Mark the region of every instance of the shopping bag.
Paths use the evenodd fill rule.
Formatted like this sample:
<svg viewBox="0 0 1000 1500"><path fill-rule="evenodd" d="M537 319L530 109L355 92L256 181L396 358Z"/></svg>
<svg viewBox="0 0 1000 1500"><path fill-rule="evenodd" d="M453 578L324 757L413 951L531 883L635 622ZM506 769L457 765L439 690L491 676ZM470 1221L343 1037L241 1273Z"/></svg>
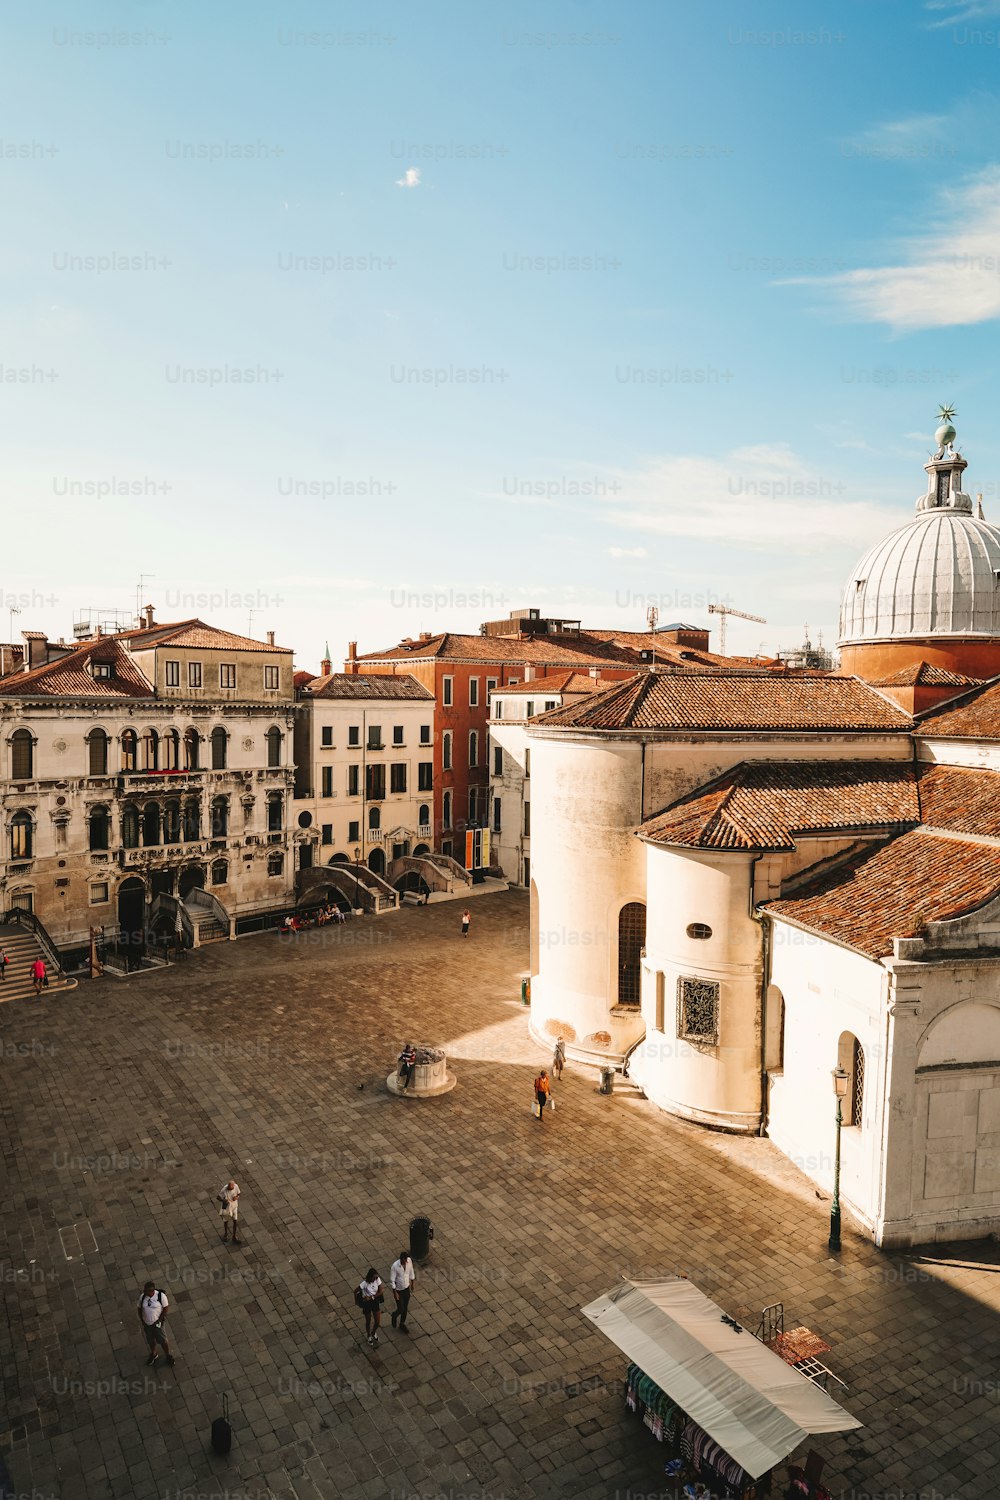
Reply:
<svg viewBox="0 0 1000 1500"><path fill-rule="evenodd" d="M532 1106L532 1113L534 1118L539 1118L541 1114L541 1109L537 1099Z"/></svg>
<svg viewBox="0 0 1000 1500"><path fill-rule="evenodd" d="M556 1107L556 1102L554 1096L549 1095L548 1106L551 1111L554 1111Z"/></svg>

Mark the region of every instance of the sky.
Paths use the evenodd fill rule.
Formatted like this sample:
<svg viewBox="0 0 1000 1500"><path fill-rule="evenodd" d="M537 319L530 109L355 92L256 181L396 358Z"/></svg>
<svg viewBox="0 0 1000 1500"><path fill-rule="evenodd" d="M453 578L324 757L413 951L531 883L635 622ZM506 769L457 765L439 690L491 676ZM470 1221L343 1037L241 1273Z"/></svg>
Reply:
<svg viewBox="0 0 1000 1500"><path fill-rule="evenodd" d="M1000 0L697 0L552 0L514 5L342 3L337 0L71 0L0 6L0 268L0 426L4 519L0 635L38 628L68 639L80 614L129 617L147 601L160 619L201 618L294 647L298 665L388 646L418 630L470 630L528 604L596 626L640 630L653 603L661 622L717 623L710 601L764 617L729 623L730 652L773 651L818 635L835 642L840 592L865 548L912 515L941 402L954 404L968 488L1000 524L997 337L1000 314Z"/></svg>

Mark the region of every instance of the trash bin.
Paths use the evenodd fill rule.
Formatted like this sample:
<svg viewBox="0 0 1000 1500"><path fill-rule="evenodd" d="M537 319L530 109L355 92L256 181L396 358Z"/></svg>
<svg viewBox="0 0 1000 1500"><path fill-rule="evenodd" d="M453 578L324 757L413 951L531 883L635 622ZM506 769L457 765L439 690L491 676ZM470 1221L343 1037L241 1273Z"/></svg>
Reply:
<svg viewBox="0 0 1000 1500"><path fill-rule="evenodd" d="M530 978L523 978L521 982L521 996L522 1004L526 1005L530 1004Z"/></svg>
<svg viewBox="0 0 1000 1500"><path fill-rule="evenodd" d="M434 1236L434 1229L428 1217L419 1216L412 1219L409 1226L409 1239L410 1255L415 1262L423 1262L429 1254L429 1242Z"/></svg>
<svg viewBox="0 0 1000 1500"><path fill-rule="evenodd" d="M601 1094L608 1095L612 1094L614 1090L614 1068L607 1066L603 1066L600 1070L600 1084L599 1091Z"/></svg>

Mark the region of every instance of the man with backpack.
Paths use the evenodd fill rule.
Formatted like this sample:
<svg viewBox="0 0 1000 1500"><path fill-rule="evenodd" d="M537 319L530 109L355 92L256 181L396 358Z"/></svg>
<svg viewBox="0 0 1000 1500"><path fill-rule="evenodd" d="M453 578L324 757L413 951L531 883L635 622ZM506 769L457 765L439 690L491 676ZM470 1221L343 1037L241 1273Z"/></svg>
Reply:
<svg viewBox="0 0 1000 1500"><path fill-rule="evenodd" d="M164 1330L164 1324L169 1305L166 1295L155 1287L154 1282L150 1281L145 1284L138 1306L138 1316L150 1354L146 1362L148 1366L154 1366L158 1357L157 1345L163 1348L168 1366L173 1366L174 1361Z"/></svg>

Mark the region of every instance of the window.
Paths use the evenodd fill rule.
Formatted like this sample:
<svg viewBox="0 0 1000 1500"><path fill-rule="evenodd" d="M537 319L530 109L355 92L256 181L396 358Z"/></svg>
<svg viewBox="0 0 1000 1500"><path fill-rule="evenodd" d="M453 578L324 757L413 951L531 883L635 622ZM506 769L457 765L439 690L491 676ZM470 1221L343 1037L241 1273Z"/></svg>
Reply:
<svg viewBox="0 0 1000 1500"><path fill-rule="evenodd" d="M109 898L109 886L107 882L92 883L89 888L89 898L90 904L99 904L106 903Z"/></svg>
<svg viewBox="0 0 1000 1500"><path fill-rule="evenodd" d="M142 844L147 847L160 845L160 809L158 803L150 802L144 806L142 820Z"/></svg>
<svg viewBox="0 0 1000 1500"><path fill-rule="evenodd" d="M469 706L478 706L479 700L479 681L478 677L470 677L469 682Z"/></svg>
<svg viewBox="0 0 1000 1500"><path fill-rule="evenodd" d="M404 744L404 726L393 726L393 745L400 746Z"/></svg>
<svg viewBox="0 0 1000 1500"><path fill-rule="evenodd" d="M333 727L329 725L321 726L321 747L326 748L333 748Z"/></svg>
<svg viewBox="0 0 1000 1500"><path fill-rule="evenodd" d="M360 768L358 764L352 764L348 766L348 786L347 790L349 796L355 796L359 795L360 786L359 782L360 774Z"/></svg>
<svg viewBox="0 0 1000 1500"><path fill-rule="evenodd" d="M184 840L190 842L198 841L201 835L200 824L200 804L197 798L188 798L184 805Z"/></svg>
<svg viewBox="0 0 1000 1500"><path fill-rule="evenodd" d="M213 798L211 805L211 837L217 839L227 837L229 832L229 799L226 795Z"/></svg>
<svg viewBox="0 0 1000 1500"><path fill-rule="evenodd" d="M453 685L454 679L450 676L445 676L442 680L442 702L443 706L451 706L453 702Z"/></svg>
<svg viewBox="0 0 1000 1500"><path fill-rule="evenodd" d="M33 910L33 893L29 890L21 890L10 893L10 906L14 909L21 910L31 913Z"/></svg>
<svg viewBox="0 0 1000 1500"><path fill-rule="evenodd" d="M433 782L433 762L420 762L418 765L418 791L428 791L432 790Z"/></svg>
<svg viewBox="0 0 1000 1500"><path fill-rule="evenodd" d="M185 769L190 770L195 770L199 768L199 757L200 744L198 732L195 728L190 727L185 731L184 740L184 747Z"/></svg>
<svg viewBox="0 0 1000 1500"><path fill-rule="evenodd" d="M179 660L167 660L165 663L165 685L168 687L180 687L180 664Z"/></svg>
<svg viewBox="0 0 1000 1500"><path fill-rule="evenodd" d="M225 885L228 881L228 862L223 859L213 861L211 868L211 885Z"/></svg>
<svg viewBox="0 0 1000 1500"><path fill-rule="evenodd" d="M211 733L211 761L213 770L225 769L227 765L227 732L223 727L217 726Z"/></svg>
<svg viewBox="0 0 1000 1500"><path fill-rule="evenodd" d="M486 677L486 684L487 702L489 699L490 694L496 690L498 683L498 679L494 677Z"/></svg>
<svg viewBox="0 0 1000 1500"><path fill-rule="evenodd" d="M468 764L475 767L478 763L478 751L479 739L478 732L474 730L469 732L468 751L469 759Z"/></svg>
<svg viewBox="0 0 1000 1500"><path fill-rule="evenodd" d="M155 729L149 728L143 736L144 768L147 772L158 770L159 748L159 738Z"/></svg>
<svg viewBox="0 0 1000 1500"><path fill-rule="evenodd" d="M327 824L321 825L321 845L332 845L333 841L333 825Z"/></svg>
<svg viewBox="0 0 1000 1500"><path fill-rule="evenodd" d="M452 766L452 733L449 730L442 735L442 765L444 770L450 770Z"/></svg>
<svg viewBox="0 0 1000 1500"><path fill-rule="evenodd" d="M493 771L495 776L502 776L503 772L503 749L499 746L494 746L494 762Z"/></svg>
<svg viewBox="0 0 1000 1500"><path fill-rule="evenodd" d="M864 1054L859 1041L853 1034L845 1032L840 1037L838 1049L838 1065L848 1072L849 1078L847 1092L842 1107L843 1125L861 1129L863 1120L865 1063Z"/></svg>
<svg viewBox="0 0 1000 1500"><path fill-rule="evenodd" d="M264 689L268 691L276 691L279 687L279 667L272 665L264 667Z"/></svg>
<svg viewBox="0 0 1000 1500"><path fill-rule="evenodd" d="M677 980L677 1038L707 1045L718 1045L720 983L682 976Z"/></svg>
<svg viewBox="0 0 1000 1500"><path fill-rule="evenodd" d="M422 745L429 745L431 742L431 725L421 725L419 733L419 743Z"/></svg>
<svg viewBox="0 0 1000 1500"><path fill-rule="evenodd" d="M508 685L518 685L520 682L520 678L516 676L511 676L508 680Z"/></svg>
<svg viewBox="0 0 1000 1500"><path fill-rule="evenodd" d="M121 736L121 770L126 773L135 771L137 762L137 737L134 730L126 729Z"/></svg>
<svg viewBox="0 0 1000 1500"><path fill-rule="evenodd" d="M430 808L428 804L421 804L419 808L418 817L418 824L422 832L428 829L431 821L430 812Z"/></svg>
<svg viewBox="0 0 1000 1500"><path fill-rule="evenodd" d="M333 794L333 766L323 766L321 769L321 796L324 798L332 798Z"/></svg>
<svg viewBox="0 0 1000 1500"><path fill-rule="evenodd" d="M497 720L501 720L503 717L503 701L498 699L493 703L493 717Z"/></svg>
<svg viewBox="0 0 1000 1500"><path fill-rule="evenodd" d="M370 801L383 800L385 796L385 787L386 781L384 764L369 764L366 768L366 799Z"/></svg>
<svg viewBox="0 0 1000 1500"><path fill-rule="evenodd" d="M11 820L10 829L11 859L30 859L33 854L33 833L34 827L31 816L27 811L22 810L15 813Z"/></svg>
<svg viewBox="0 0 1000 1500"><path fill-rule="evenodd" d="M89 849L93 851L107 851L110 843L110 813L106 806L91 808L88 817Z"/></svg>
<svg viewBox="0 0 1000 1500"><path fill-rule="evenodd" d="M283 737L281 731L276 727L271 727L266 733L267 761L267 767L277 767L281 766L282 741Z"/></svg>
<svg viewBox="0 0 1000 1500"><path fill-rule="evenodd" d="M544 706L546 712L555 708L556 704L555 700L546 700Z"/></svg>
<svg viewBox="0 0 1000 1500"><path fill-rule="evenodd" d="M195 689L199 689L203 686L202 677L202 663L193 661L188 663L188 682L189 688Z"/></svg>
<svg viewBox="0 0 1000 1500"><path fill-rule="evenodd" d="M379 750L383 748L382 734L380 725L369 725L367 737L367 748L370 750Z"/></svg>
<svg viewBox="0 0 1000 1500"><path fill-rule="evenodd" d="M687 935L690 939L703 940L711 939L712 933L712 929L709 925L702 923L692 923L687 926L686 931Z"/></svg>
<svg viewBox="0 0 1000 1500"><path fill-rule="evenodd" d="M493 801L493 831L497 833L501 832L501 799L497 796Z"/></svg>
<svg viewBox="0 0 1000 1500"><path fill-rule="evenodd" d="M163 760L164 768L171 771L179 769L180 763L180 738L177 730L172 729L165 732L163 739Z"/></svg>
<svg viewBox="0 0 1000 1500"><path fill-rule="evenodd" d="M102 776L107 774L108 768L108 737L102 729L93 729L87 737L88 749L88 773L92 776Z"/></svg>
<svg viewBox="0 0 1000 1500"><path fill-rule="evenodd" d="M139 818L138 809L132 804L126 804L122 810L121 819L121 841L124 849L133 849L137 847L139 842Z"/></svg>
<svg viewBox="0 0 1000 1500"><path fill-rule="evenodd" d="M99 680L110 680L115 676L114 665L111 661L91 661L91 673L94 679Z"/></svg>
<svg viewBox="0 0 1000 1500"><path fill-rule="evenodd" d="M528 700L526 707L526 717L533 717L535 709L535 705L533 700Z"/></svg>
<svg viewBox="0 0 1000 1500"><path fill-rule="evenodd" d="M178 799L171 799L165 803L163 818L163 838L165 843L170 844L180 842L182 825L181 814L181 805Z"/></svg>
<svg viewBox="0 0 1000 1500"><path fill-rule="evenodd" d="M453 854L453 844L451 839L444 841L442 845L442 854L450 858Z"/></svg>
<svg viewBox="0 0 1000 1500"><path fill-rule="evenodd" d="M31 733L26 729L18 729L11 735L11 775L13 780L22 781L31 779L33 774L33 755L34 743Z"/></svg>
<svg viewBox="0 0 1000 1500"><path fill-rule="evenodd" d="M478 790L474 787L469 789L468 796L468 823L474 827L477 821L478 807Z"/></svg>
<svg viewBox="0 0 1000 1500"><path fill-rule="evenodd" d="M393 763L390 768L390 791L394 793L405 793L407 789L407 764L403 763Z"/></svg>
<svg viewBox="0 0 1000 1500"><path fill-rule="evenodd" d="M284 867L284 855L280 853L275 854L273 853L268 856L267 871L269 877L282 876Z"/></svg>
<svg viewBox="0 0 1000 1500"><path fill-rule="evenodd" d="M268 796L267 807L267 828L270 833L281 832L283 827L283 797L279 794L272 794Z"/></svg>
<svg viewBox="0 0 1000 1500"><path fill-rule="evenodd" d="M442 825L444 829L450 828L452 823L452 794L449 790L443 794L442 805Z"/></svg>
<svg viewBox="0 0 1000 1500"><path fill-rule="evenodd" d="M645 943L646 911L644 903L631 901L622 907L619 914L618 931L618 963L619 967L618 1000L619 1005L638 1005L640 1001L641 969L641 958Z"/></svg>
<svg viewBox="0 0 1000 1500"><path fill-rule="evenodd" d="M221 689L235 689L236 685L236 667L235 663L221 663L219 667L220 680L219 684ZM225 881L217 882L213 881L213 883L225 883Z"/></svg>
<svg viewBox="0 0 1000 1500"><path fill-rule="evenodd" d="M523 805L524 823L524 827L523 831L526 836L530 836L530 802L526 801Z"/></svg>
<svg viewBox="0 0 1000 1500"><path fill-rule="evenodd" d="M351 820L348 826L348 843L357 843L360 838L360 821Z"/></svg>
<svg viewBox="0 0 1000 1500"><path fill-rule="evenodd" d="M360 727L355 725L348 728L348 747L358 747L360 744Z"/></svg>
<svg viewBox="0 0 1000 1500"><path fill-rule="evenodd" d="M526 748L525 751L524 774L526 778L530 776L530 750Z"/></svg>
<svg viewBox="0 0 1000 1500"><path fill-rule="evenodd" d="M381 825L381 814L380 810L377 806L370 808L368 816L368 827L370 831L376 831L380 829Z"/></svg>

